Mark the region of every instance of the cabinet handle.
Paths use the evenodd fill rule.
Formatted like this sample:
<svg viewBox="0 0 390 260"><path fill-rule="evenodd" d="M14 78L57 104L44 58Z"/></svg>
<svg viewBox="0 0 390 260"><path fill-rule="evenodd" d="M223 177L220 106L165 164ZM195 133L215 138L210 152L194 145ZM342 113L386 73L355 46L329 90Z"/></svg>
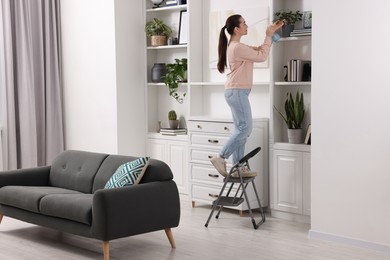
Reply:
<svg viewBox="0 0 390 260"><path fill-rule="evenodd" d="M213 198L217 198L219 196L214 194L209 193L208 195Z"/></svg>
<svg viewBox="0 0 390 260"><path fill-rule="evenodd" d="M209 160L210 159L214 157L212 155L208 155Z"/></svg>
<svg viewBox="0 0 390 260"><path fill-rule="evenodd" d="M224 129L225 131L229 131L229 128L225 126Z"/></svg>
<svg viewBox="0 0 390 260"><path fill-rule="evenodd" d="M211 143L215 144L219 142L220 141L216 140L208 139L208 142Z"/></svg>
<svg viewBox="0 0 390 260"><path fill-rule="evenodd" d="M213 174L208 174L209 177L218 178L219 178L219 175Z"/></svg>
<svg viewBox="0 0 390 260"><path fill-rule="evenodd" d="M202 129L202 126L201 125L197 125L197 127L198 129Z"/></svg>

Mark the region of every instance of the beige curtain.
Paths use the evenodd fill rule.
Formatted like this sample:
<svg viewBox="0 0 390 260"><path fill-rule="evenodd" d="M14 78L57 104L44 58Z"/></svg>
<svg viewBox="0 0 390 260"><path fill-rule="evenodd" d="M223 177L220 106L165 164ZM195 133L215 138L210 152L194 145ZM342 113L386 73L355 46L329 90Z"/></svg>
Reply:
<svg viewBox="0 0 390 260"><path fill-rule="evenodd" d="M64 149L61 72L60 45L60 19L59 0L0 0L0 26L2 27L0 37L0 73L1 123L3 130L3 163L5 169L11 169L32 167L50 164L53 158Z"/></svg>

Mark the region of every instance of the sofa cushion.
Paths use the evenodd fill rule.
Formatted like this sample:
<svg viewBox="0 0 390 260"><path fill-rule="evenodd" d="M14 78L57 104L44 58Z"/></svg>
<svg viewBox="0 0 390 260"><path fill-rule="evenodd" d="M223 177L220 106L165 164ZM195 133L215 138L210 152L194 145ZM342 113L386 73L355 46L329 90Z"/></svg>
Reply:
<svg viewBox="0 0 390 260"><path fill-rule="evenodd" d="M112 177L112 175L116 170L119 166L127 162L137 159L137 157L130 156L116 155L109 155L104 161L95 177L93 188L93 192L99 189L103 189L108 180ZM150 159L148 166L140 182L140 183L144 183L158 181L165 181L173 179L173 175L170 168L167 164L163 162L158 160Z"/></svg>
<svg viewBox="0 0 390 260"><path fill-rule="evenodd" d="M40 213L39 206L41 199L45 196L49 194L59 194L63 195L68 194L77 194L80 192L65 189L56 187L36 186L7 186L0 188L0 204L4 204L10 206L26 210L33 212Z"/></svg>
<svg viewBox="0 0 390 260"><path fill-rule="evenodd" d="M108 155L104 154L81 151L68 150L68 151L63 152L54 159L52 165L50 173L50 184L53 186L79 191L85 193L91 193L92 189L93 181L98 170L104 160Z"/></svg>
<svg viewBox="0 0 390 260"><path fill-rule="evenodd" d="M92 221L92 204L93 194L86 194L81 193L77 194L52 194L44 196L41 200L40 205L40 210L41 214L67 219L90 225L91 225Z"/></svg>
<svg viewBox="0 0 390 260"><path fill-rule="evenodd" d="M123 187L126 186L134 185L138 184L141 179L142 178L147 167L149 162L149 157L142 157L124 164L120 165L112 176L107 182L104 188L106 189Z"/></svg>

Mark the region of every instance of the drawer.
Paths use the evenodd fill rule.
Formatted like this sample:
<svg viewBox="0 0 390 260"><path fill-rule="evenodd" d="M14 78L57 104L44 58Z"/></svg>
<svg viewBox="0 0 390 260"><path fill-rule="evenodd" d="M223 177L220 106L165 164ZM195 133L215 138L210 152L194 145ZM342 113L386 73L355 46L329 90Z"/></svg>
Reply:
<svg viewBox="0 0 390 260"><path fill-rule="evenodd" d="M210 160L213 156L217 156L219 153L220 149L212 150L206 150L194 148L192 147L190 150L190 161L193 162L198 162L203 164L212 165L210 161ZM227 164L231 166L232 164L232 156L230 156L227 160Z"/></svg>
<svg viewBox="0 0 390 260"><path fill-rule="evenodd" d="M197 121L188 121L187 127L190 132L218 133L230 134L234 132L234 125L233 123L219 122Z"/></svg>
<svg viewBox="0 0 390 260"><path fill-rule="evenodd" d="M218 172L212 165L210 166L200 165L196 164L192 164L191 167L191 172L192 174L191 179L194 181L206 181L208 182L222 184L223 182L224 177L218 173Z"/></svg>
<svg viewBox="0 0 390 260"><path fill-rule="evenodd" d="M210 187L197 185L193 185L192 188L192 195L193 199L197 199L205 201L209 201L211 202L215 200L218 196L220 192L221 188L219 187Z"/></svg>
<svg viewBox="0 0 390 260"><path fill-rule="evenodd" d="M229 136L210 135L194 133L190 135L191 144L194 145L207 145L213 147L218 147L220 148L225 145L229 138Z"/></svg>

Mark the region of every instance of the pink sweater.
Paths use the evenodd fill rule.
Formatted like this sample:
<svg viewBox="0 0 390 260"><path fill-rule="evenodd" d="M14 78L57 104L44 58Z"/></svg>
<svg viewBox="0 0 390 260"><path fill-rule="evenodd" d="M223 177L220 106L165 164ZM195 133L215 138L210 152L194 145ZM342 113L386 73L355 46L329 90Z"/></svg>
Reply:
<svg viewBox="0 0 390 260"><path fill-rule="evenodd" d="M272 42L272 38L267 36L264 41L264 43L260 46L259 50L255 50L256 47L252 47L242 43L235 41L231 41L228 46L227 51L227 58L230 66L231 72L227 76L227 80L225 84L225 89L230 89L234 88L243 89L251 89L253 84L253 62L262 62L266 60L268 56Z"/></svg>

